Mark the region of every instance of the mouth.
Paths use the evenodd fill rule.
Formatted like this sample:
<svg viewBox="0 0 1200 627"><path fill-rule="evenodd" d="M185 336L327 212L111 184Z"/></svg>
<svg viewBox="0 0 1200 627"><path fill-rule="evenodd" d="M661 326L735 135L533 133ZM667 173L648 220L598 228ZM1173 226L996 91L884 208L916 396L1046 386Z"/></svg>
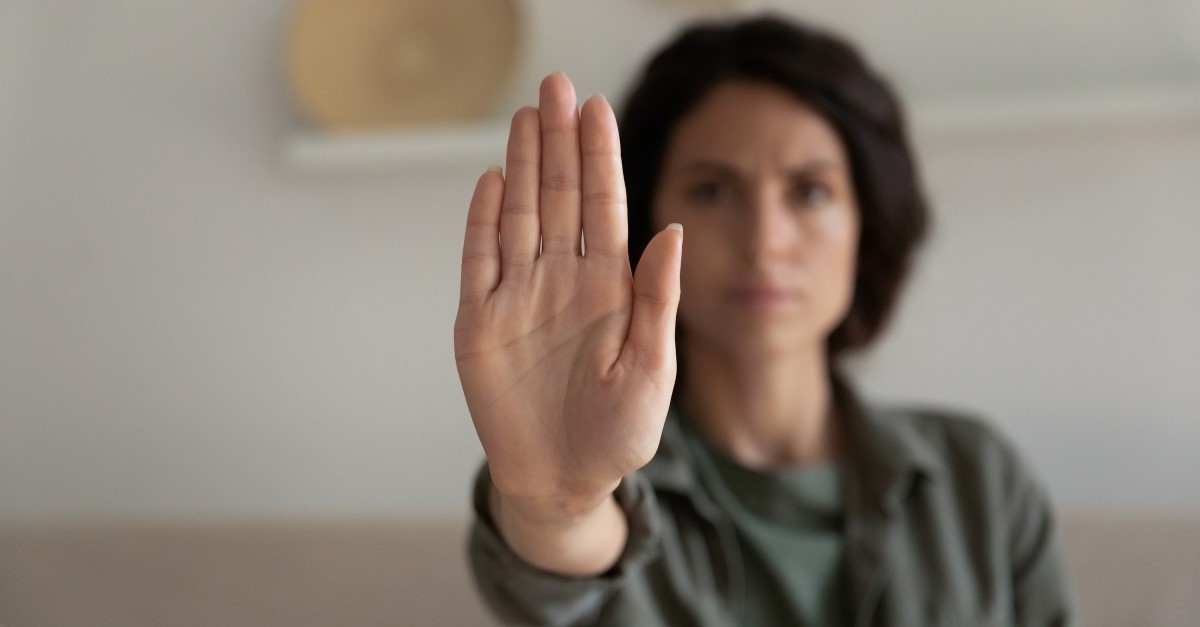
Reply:
<svg viewBox="0 0 1200 627"><path fill-rule="evenodd" d="M754 286L750 287L739 287L729 290L729 296L732 301L743 306L754 309L763 309L772 308L784 305L794 300L796 296L794 292L775 287L763 286Z"/></svg>

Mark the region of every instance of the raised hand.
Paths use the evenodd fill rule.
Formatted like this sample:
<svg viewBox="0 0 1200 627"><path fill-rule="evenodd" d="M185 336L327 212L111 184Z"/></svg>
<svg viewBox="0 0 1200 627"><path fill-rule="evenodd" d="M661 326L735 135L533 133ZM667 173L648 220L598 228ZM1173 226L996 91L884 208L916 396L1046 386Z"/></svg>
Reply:
<svg viewBox="0 0 1200 627"><path fill-rule="evenodd" d="M617 127L611 107L602 97L591 97L577 113L575 90L564 74L554 74L542 80L539 108L521 108L512 119L505 173L492 168L480 178L470 205L463 253L460 304L455 325L456 362L468 406L497 491L526 514L551 520L583 516L605 502L623 477L649 462L659 443L676 375L674 331L678 302L682 231L678 227L665 229L650 242L633 277L629 264L626 206Z"/></svg>

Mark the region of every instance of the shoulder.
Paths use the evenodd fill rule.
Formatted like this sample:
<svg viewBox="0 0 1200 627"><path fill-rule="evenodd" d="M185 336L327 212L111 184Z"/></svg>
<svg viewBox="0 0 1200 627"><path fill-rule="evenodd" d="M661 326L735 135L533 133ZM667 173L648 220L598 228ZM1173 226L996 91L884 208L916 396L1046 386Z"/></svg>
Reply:
<svg viewBox="0 0 1200 627"><path fill-rule="evenodd" d="M944 572L956 573L952 581L935 580L928 589L943 591L952 584L961 584L962 573L974 573L973 579L981 588L981 597L1012 605L1012 609L992 609L1017 624L1072 624L1069 593L1056 539L1053 507L1042 485L1008 436L990 419L975 412L921 405L887 406L872 405L872 422L879 433L890 434L890 444L910 450L909 458L930 471L898 500L895 519L898 526L896 555L906 556L905 567L931 560L947 566ZM907 584L919 587L920 581L915 578Z"/></svg>
<svg viewBox="0 0 1200 627"><path fill-rule="evenodd" d="M875 409L882 419L891 422L896 428L904 430L921 445L926 447L942 460L952 463L975 459L984 462L1010 464L1018 462L1019 455L1014 443L993 420L979 413L953 408L928 405L894 405Z"/></svg>
<svg viewBox="0 0 1200 627"><path fill-rule="evenodd" d="M1039 480L1016 444L992 419L977 412L942 406L907 404L876 407L872 412L879 423L897 431L900 439L907 440L931 466L948 476L950 485L972 491L982 490L1004 501L1010 501L1019 493L1029 491L1042 492Z"/></svg>

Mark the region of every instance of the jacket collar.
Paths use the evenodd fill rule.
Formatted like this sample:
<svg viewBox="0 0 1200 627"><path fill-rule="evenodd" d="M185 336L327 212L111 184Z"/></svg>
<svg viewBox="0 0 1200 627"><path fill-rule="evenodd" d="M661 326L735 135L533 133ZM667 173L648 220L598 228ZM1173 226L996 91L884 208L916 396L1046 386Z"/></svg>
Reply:
<svg viewBox="0 0 1200 627"><path fill-rule="evenodd" d="M847 423L851 465L865 505L875 505L885 512L892 511L916 480L935 480L946 472L945 462L921 432L918 422L910 412L866 404L840 375L833 375L834 397Z"/></svg>
<svg viewBox="0 0 1200 627"><path fill-rule="evenodd" d="M899 502L913 482L919 479L935 479L946 471L945 464L924 439L911 417L900 411L867 406L838 373L832 376L834 396L841 419L846 421L846 433L850 442L848 460L864 505L874 504L884 511L890 511ZM668 415L657 454L642 472L656 489L691 495L698 493L699 485L681 421L688 419L673 405Z"/></svg>

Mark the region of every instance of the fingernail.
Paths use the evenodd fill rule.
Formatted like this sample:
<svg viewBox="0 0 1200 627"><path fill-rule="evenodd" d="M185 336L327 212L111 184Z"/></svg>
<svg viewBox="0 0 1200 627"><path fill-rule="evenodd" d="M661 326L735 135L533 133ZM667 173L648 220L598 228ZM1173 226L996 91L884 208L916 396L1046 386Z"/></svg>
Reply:
<svg viewBox="0 0 1200 627"><path fill-rule="evenodd" d="M672 230L677 231L681 233L683 232L683 226L678 223L672 223L667 226L667 230Z"/></svg>
<svg viewBox="0 0 1200 627"><path fill-rule="evenodd" d="M503 173L503 168L499 165L491 165L487 168L487 172Z"/></svg>
<svg viewBox="0 0 1200 627"><path fill-rule="evenodd" d="M594 93L589 96L589 99L597 98L607 103L607 99L603 94L599 93Z"/></svg>

